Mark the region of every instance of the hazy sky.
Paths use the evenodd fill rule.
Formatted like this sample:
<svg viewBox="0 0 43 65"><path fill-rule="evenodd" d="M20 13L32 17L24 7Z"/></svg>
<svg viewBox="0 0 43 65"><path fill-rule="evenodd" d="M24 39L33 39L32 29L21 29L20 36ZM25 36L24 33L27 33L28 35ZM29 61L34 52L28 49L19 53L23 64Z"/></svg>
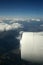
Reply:
<svg viewBox="0 0 43 65"><path fill-rule="evenodd" d="M39 17L37 18L43 18L43 0L0 0L0 16L13 16L26 17L26 16L29 17L37 17L35 18Z"/></svg>

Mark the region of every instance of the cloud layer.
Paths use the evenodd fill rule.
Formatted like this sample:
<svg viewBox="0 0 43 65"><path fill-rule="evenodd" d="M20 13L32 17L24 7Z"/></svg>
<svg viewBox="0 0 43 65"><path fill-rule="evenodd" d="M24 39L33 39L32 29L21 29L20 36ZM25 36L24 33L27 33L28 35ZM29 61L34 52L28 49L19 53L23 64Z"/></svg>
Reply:
<svg viewBox="0 0 43 65"><path fill-rule="evenodd" d="M32 30L33 30L32 27L33 25L34 28L34 25L32 23L33 22L40 22L41 20L40 19L36 19L32 18L33 19L25 18L19 18L7 17L0 17L0 31L2 31L6 30L7 31L8 30L17 29L21 28L19 29L23 28L22 29L24 28L25 31L25 29L28 30L26 29ZM30 21L31 22L31 26L30 23ZM37 23L35 23L35 24L36 24ZM30 29L30 28L31 28L32 29Z"/></svg>
<svg viewBox="0 0 43 65"><path fill-rule="evenodd" d="M21 24L15 21L19 21L17 20L16 20L12 18L13 19L9 18L0 18L0 31L2 31L7 30L5 31L13 29L23 28L22 24ZM15 22L16 22L16 23L15 24Z"/></svg>

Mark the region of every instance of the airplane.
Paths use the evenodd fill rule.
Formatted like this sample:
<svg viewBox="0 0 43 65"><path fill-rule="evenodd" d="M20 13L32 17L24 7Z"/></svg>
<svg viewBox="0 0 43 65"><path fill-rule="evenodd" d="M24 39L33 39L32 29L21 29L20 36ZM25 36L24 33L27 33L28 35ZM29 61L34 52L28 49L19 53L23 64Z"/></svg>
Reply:
<svg viewBox="0 0 43 65"><path fill-rule="evenodd" d="M21 55L21 59L23 59L27 61L39 63L43 63L43 32L23 32L22 37L20 41L20 45Z"/></svg>

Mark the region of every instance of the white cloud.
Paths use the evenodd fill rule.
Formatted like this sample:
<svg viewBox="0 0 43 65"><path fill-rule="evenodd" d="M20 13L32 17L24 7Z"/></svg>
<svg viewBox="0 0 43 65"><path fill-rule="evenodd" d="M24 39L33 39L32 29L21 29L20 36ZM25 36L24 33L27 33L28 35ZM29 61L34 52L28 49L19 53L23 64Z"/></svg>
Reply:
<svg viewBox="0 0 43 65"><path fill-rule="evenodd" d="M18 29L19 28L23 28L23 25L18 23L14 23L10 26L12 26L12 28Z"/></svg>
<svg viewBox="0 0 43 65"><path fill-rule="evenodd" d="M0 17L0 30L2 30L3 32L4 29L9 30L14 29L23 28L23 25L17 22L23 21L26 22L24 21L28 22L35 21L40 21L40 19L36 19L32 18L33 19L25 18L18 18L14 17L16 18L10 17ZM6 21L7 21L7 22L6 23Z"/></svg>
<svg viewBox="0 0 43 65"><path fill-rule="evenodd" d="M40 21L40 19L35 18L37 19L33 18L32 19L30 18L13 18L13 21L24 21L28 22L35 21Z"/></svg>
<svg viewBox="0 0 43 65"><path fill-rule="evenodd" d="M7 30L5 31L13 29L23 28L23 25L18 23L8 24L4 23L0 23L0 31L2 31Z"/></svg>
<svg viewBox="0 0 43 65"><path fill-rule="evenodd" d="M15 17L0 17L0 23L2 21L3 23L3 20L11 20L11 22L20 21L25 21L29 22L32 21L40 21L40 19L36 18L37 19L33 18L24 17L26 18L24 18L20 17L22 18L18 17L13 18Z"/></svg>
<svg viewBox="0 0 43 65"><path fill-rule="evenodd" d="M9 25L4 23L0 23L0 31L9 30L10 26Z"/></svg>
<svg viewBox="0 0 43 65"><path fill-rule="evenodd" d="M6 17L0 17L0 31L4 31L4 30L18 29L18 28L23 28L23 25L22 24L20 24L15 21L15 18L8 18L8 17L6 18ZM5 21L8 21L8 22L5 22ZM18 20L17 18L16 20ZM11 23L10 25L9 23ZM9 20L11 20L9 21ZM9 22L9 23L8 22ZM16 23L15 23L16 22Z"/></svg>
<svg viewBox="0 0 43 65"><path fill-rule="evenodd" d="M40 21L40 19L36 19L36 21Z"/></svg>
<svg viewBox="0 0 43 65"><path fill-rule="evenodd" d="M23 32L24 31L20 31L19 34L20 35L17 37L15 37L19 40L21 40Z"/></svg>
<svg viewBox="0 0 43 65"><path fill-rule="evenodd" d="M42 25L39 26L43 27L43 23Z"/></svg>
<svg viewBox="0 0 43 65"><path fill-rule="evenodd" d="M31 21L40 21L40 19L33 19L35 18L31 19Z"/></svg>

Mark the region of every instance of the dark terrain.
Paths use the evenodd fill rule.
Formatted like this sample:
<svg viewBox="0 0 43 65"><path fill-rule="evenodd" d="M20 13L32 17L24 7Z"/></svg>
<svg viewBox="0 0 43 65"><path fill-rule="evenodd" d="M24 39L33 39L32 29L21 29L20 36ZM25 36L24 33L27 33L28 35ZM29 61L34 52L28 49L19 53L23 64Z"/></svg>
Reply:
<svg viewBox="0 0 43 65"><path fill-rule="evenodd" d="M40 63L34 63L26 61L21 59L20 53L18 54L8 53L10 54L7 54L3 56L0 57L0 65L43 65Z"/></svg>

